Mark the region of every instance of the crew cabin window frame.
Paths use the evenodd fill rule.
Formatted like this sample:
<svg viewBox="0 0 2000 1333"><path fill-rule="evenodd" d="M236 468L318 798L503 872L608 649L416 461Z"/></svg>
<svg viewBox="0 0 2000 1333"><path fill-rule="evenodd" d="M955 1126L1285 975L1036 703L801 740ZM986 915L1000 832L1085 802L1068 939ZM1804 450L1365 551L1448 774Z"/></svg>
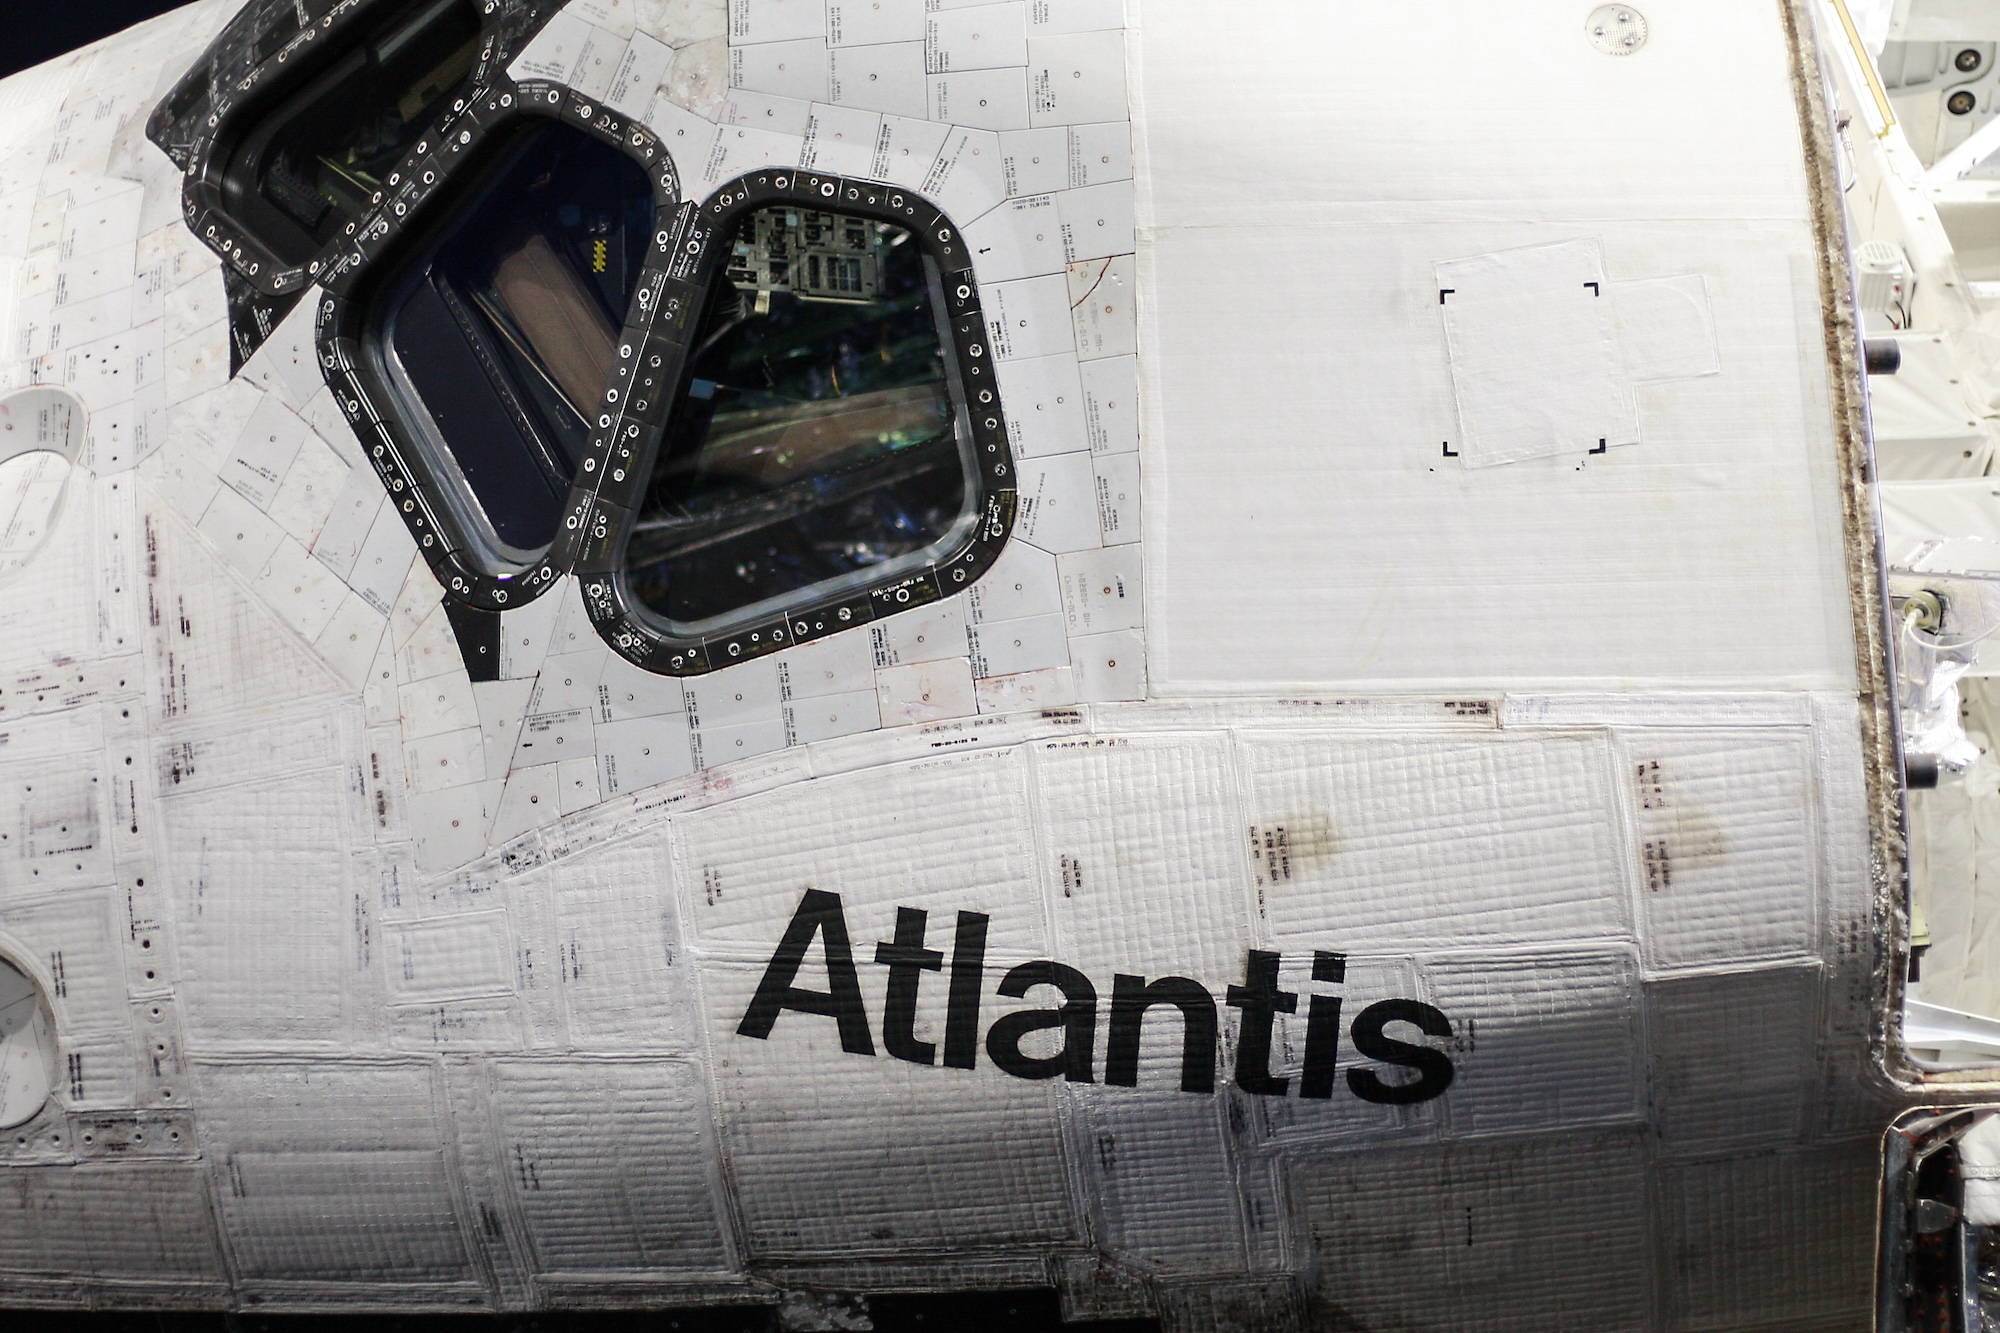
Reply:
<svg viewBox="0 0 2000 1333"><path fill-rule="evenodd" d="M578 562L586 607L601 633L625 658L660 674L698 675L936 601L965 589L992 565L1011 530L1016 503L1014 466L969 249L949 218L912 190L814 172L772 168L736 177L700 206L686 209L675 233L661 305L672 316L640 355L647 382L672 411L687 390L691 344L715 286L723 281L738 223L749 214L775 206L836 213L906 228L939 275L941 348L963 393L953 397L954 427L970 436L963 523L949 544L922 565L810 595L832 579L804 588L798 603L744 623L730 622L712 633L683 635L633 594L627 581L626 546L666 433L666 416L642 429L628 422L619 440L619 455L599 494L600 512L612 516Z"/></svg>
<svg viewBox="0 0 2000 1333"><path fill-rule="evenodd" d="M558 0L491 0L473 72L421 136L364 215L324 252L303 265L287 266L224 210L215 182L245 117L291 94L261 88L311 47L357 24L377 24L392 0L371 5L310 5L304 26L293 3L254 5L243 10L155 111L147 133L184 170L184 217L194 234L223 258L229 275L273 305L233 310L256 325L256 341L310 285L323 289L314 323L321 371L390 499L441 585L475 680L497 674L499 613L528 603L575 575L592 625L612 650L641 668L665 675L693 676L845 630L959 593L990 568L1011 535L1017 500L1015 472L970 250L952 220L918 193L889 184L772 166L734 179L703 201L681 200L674 162L649 128L560 84L512 81L502 70L560 6ZM775 203L872 219L909 230L941 277L940 349L953 363L963 394L954 398L955 428L970 433L965 505L947 548L933 550L922 567L812 595L829 579L805 586L797 603L758 620L703 634L681 634L628 593L620 573L624 549L683 377L690 338L725 264L734 222L745 212ZM424 207L487 142L526 116L554 117L617 146L646 169L657 196L656 227L616 348L616 359L553 542L531 564L500 570L471 556L475 543L446 500L442 478L363 355L363 291L371 273L430 215Z"/></svg>
<svg viewBox="0 0 2000 1333"><path fill-rule="evenodd" d="M311 21L300 23L300 7L289 0L282 4L251 5L229 23L200 60L158 106L149 121L148 136L184 168L182 214L190 229L227 263L234 274L263 296L294 299L336 264L369 222L367 212L351 220L312 254L288 259L266 236L255 215L230 201L244 186L231 172L238 150L273 111L302 92L409 6L405 0L310 5ZM480 91L502 76L497 72L527 35L510 29L537 28L560 7L560 0L532 0L517 14L482 0L461 0L467 15L478 19L477 48L468 71L433 105L429 123L420 127L415 138L434 140L442 127L462 114ZM372 195L368 209L380 209L386 189Z"/></svg>

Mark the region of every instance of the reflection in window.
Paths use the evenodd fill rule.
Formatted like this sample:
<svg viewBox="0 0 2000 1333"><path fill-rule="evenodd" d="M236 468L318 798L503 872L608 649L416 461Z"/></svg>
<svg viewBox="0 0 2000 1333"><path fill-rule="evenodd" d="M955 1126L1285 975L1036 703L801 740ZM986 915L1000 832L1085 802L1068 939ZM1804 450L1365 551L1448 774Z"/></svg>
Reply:
<svg viewBox="0 0 2000 1333"><path fill-rule="evenodd" d="M625 567L630 591L679 635L709 632L920 567L973 522L969 456L939 274L909 230L869 219L776 205L748 212L736 222L724 273L717 276L688 356L679 396L626 548Z"/></svg>
<svg viewBox="0 0 2000 1333"><path fill-rule="evenodd" d="M463 529L483 541L485 561L498 572L533 559L551 540L608 381L619 330L634 293L652 229L655 202L645 170L617 149L559 122L536 119L491 152L454 207L366 295L366 351L435 470L463 483L446 489Z"/></svg>
<svg viewBox="0 0 2000 1333"><path fill-rule="evenodd" d="M472 72L480 51L480 15L474 0L429 0L415 5L390 5L397 17L370 30L289 97L262 116L231 152L222 188L229 211L287 263L302 264L330 243L346 223L363 215L384 177L408 152L435 117L441 102Z"/></svg>

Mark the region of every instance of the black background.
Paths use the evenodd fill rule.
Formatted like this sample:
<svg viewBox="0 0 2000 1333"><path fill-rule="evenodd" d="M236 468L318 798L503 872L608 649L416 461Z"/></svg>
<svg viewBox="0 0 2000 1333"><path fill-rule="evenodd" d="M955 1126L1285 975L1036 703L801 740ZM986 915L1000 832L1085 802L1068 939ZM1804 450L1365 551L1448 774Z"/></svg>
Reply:
<svg viewBox="0 0 2000 1333"><path fill-rule="evenodd" d="M0 42L0 77L40 64L75 48L100 39L146 19L179 8L187 0L0 0L0 25L4 25L5 40Z"/></svg>

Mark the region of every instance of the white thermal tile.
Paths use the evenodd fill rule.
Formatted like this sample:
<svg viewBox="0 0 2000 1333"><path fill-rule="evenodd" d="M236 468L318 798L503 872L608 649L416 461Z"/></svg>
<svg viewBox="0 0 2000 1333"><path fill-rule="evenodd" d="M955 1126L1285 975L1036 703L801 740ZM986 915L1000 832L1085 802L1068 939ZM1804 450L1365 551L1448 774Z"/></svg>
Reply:
<svg viewBox="0 0 2000 1333"><path fill-rule="evenodd" d="M1025 0L1006 0L996 3L934 11L926 21L928 68L931 74L1025 66L1027 62L1027 21Z"/></svg>
<svg viewBox="0 0 2000 1333"><path fill-rule="evenodd" d="M410 831L416 845L417 867L433 874L463 865L485 852L487 832L504 785L499 779L430 792L411 792L408 803Z"/></svg>
<svg viewBox="0 0 2000 1333"><path fill-rule="evenodd" d="M253 584L253 590L283 621L309 641L315 640L329 626L343 599L350 595L344 584L323 565L313 559L304 547L290 537L283 537Z"/></svg>
<svg viewBox="0 0 2000 1333"><path fill-rule="evenodd" d="M691 773L694 767L687 719L679 713L598 725L596 736L601 791L605 798L638 790Z"/></svg>
<svg viewBox="0 0 2000 1333"><path fill-rule="evenodd" d="M782 693L776 661L769 657L685 680L683 686L689 722L701 727L773 720L778 717Z"/></svg>
<svg viewBox="0 0 2000 1333"><path fill-rule="evenodd" d="M787 733L792 744L807 744L877 729L881 724L879 704L872 682L867 688L848 692L797 697L786 704L785 713Z"/></svg>
<svg viewBox="0 0 2000 1333"><path fill-rule="evenodd" d="M1129 114L1126 96L1123 31L1110 30L1062 35L1030 36L1028 73L1032 103L1032 122L1035 126L1068 125L1127 120Z"/></svg>
<svg viewBox="0 0 2000 1333"><path fill-rule="evenodd" d="M1133 193L1129 184L1119 182L1063 191L1056 195L1067 260L1077 262L1133 253L1134 245Z"/></svg>
<svg viewBox="0 0 2000 1333"><path fill-rule="evenodd" d="M626 40L593 25L593 31L572 69L567 83L580 94L595 101L606 101L625 57L628 44Z"/></svg>
<svg viewBox="0 0 2000 1333"><path fill-rule="evenodd" d="M854 177L868 177L871 172L882 120L880 113L855 108L813 103L800 165L804 168Z"/></svg>
<svg viewBox="0 0 2000 1333"><path fill-rule="evenodd" d="M554 14L508 68L509 76L518 81L543 80L566 83L596 31L588 21L567 11Z"/></svg>
<svg viewBox="0 0 2000 1333"><path fill-rule="evenodd" d="M598 722L619 721L684 713L686 709L685 693L680 680L647 672L614 654L609 654L599 681L596 700L596 714Z"/></svg>
<svg viewBox="0 0 2000 1333"><path fill-rule="evenodd" d="M1061 221L1052 197L1044 195L1009 200L964 227L965 239L973 251L973 269L982 284L1064 272L1065 262Z"/></svg>
<svg viewBox="0 0 2000 1333"><path fill-rule="evenodd" d="M875 666L884 667L964 655L966 650L964 605L953 597L912 611L901 612L870 624L869 631Z"/></svg>
<svg viewBox="0 0 2000 1333"><path fill-rule="evenodd" d="M398 703L404 737L412 740L445 732L480 726L481 719L473 685L462 672L444 671L398 687Z"/></svg>
<svg viewBox="0 0 2000 1333"><path fill-rule="evenodd" d="M1143 631L1131 630L1075 637L1071 641L1071 657L1079 702L1111 702L1146 698L1147 674Z"/></svg>
<svg viewBox="0 0 2000 1333"><path fill-rule="evenodd" d="M1007 198L998 135L988 129L953 126L945 136L919 187L926 196L960 226L976 219Z"/></svg>
<svg viewBox="0 0 2000 1333"><path fill-rule="evenodd" d="M1139 441L1139 412L1136 356L1098 358L1083 362L1080 367L1087 431L1092 451L1098 454L1116 454L1136 451Z"/></svg>
<svg viewBox="0 0 2000 1333"><path fill-rule="evenodd" d="M502 847L529 831L551 823L561 817L561 780L556 762L517 768L508 774L493 824L488 833L488 845Z"/></svg>
<svg viewBox="0 0 2000 1333"><path fill-rule="evenodd" d="M1139 459L1136 452L1094 457L1100 528L1105 546L1137 544L1140 534L1140 492Z"/></svg>
<svg viewBox="0 0 2000 1333"><path fill-rule="evenodd" d="M1067 278L1052 275L981 287L981 302L994 355L999 360L1026 359L1074 353L1076 346L1070 320ZM1079 439L1072 448L1084 448L1086 442Z"/></svg>
<svg viewBox="0 0 2000 1333"><path fill-rule="evenodd" d="M788 742L786 726L780 709L780 717L709 726L704 724L694 731L692 739L699 767L710 768L784 749Z"/></svg>
<svg viewBox="0 0 2000 1333"><path fill-rule="evenodd" d="M796 39L823 39L826 33L826 15L825 0L729 0L729 20L728 35L732 45L780 42Z"/></svg>
<svg viewBox="0 0 2000 1333"><path fill-rule="evenodd" d="M277 396L266 396L246 423L220 473L221 479L261 509L269 510L278 490L310 432L305 422L291 412Z"/></svg>
<svg viewBox="0 0 2000 1333"><path fill-rule="evenodd" d="M1004 179L1008 194L1014 197L1044 194L1069 187L1071 183L1069 168L1069 131L1061 128L1006 131L1000 135Z"/></svg>
<svg viewBox="0 0 2000 1333"><path fill-rule="evenodd" d="M596 805L602 799L595 755L560 761L557 767L559 804L562 814L566 816Z"/></svg>
<svg viewBox="0 0 2000 1333"><path fill-rule="evenodd" d="M730 87L806 100L827 100L829 96L829 58L823 38L816 37L794 41L778 41L746 46L735 46L731 48Z"/></svg>
<svg viewBox="0 0 2000 1333"><path fill-rule="evenodd" d="M361 689L367 681L378 649L383 642L386 623L378 611L350 591L344 593L325 626L314 640L314 648L323 661L352 689Z"/></svg>
<svg viewBox="0 0 2000 1333"><path fill-rule="evenodd" d="M925 35L925 0L826 0L828 45L835 47L922 41Z"/></svg>
<svg viewBox="0 0 2000 1333"><path fill-rule="evenodd" d="M1061 611L1062 601L1055 557L1025 542L1009 541L989 571L965 594L969 622L975 625L989 621L1009 620Z"/></svg>
<svg viewBox="0 0 2000 1333"><path fill-rule="evenodd" d="M979 713L986 715L1064 707L1076 703L1076 691L1073 673L1068 666L1013 675L984 677L974 681Z"/></svg>
<svg viewBox="0 0 2000 1333"><path fill-rule="evenodd" d="M594 724L591 710L573 709L568 711L529 715L522 720L509 768L551 764L590 755L594 752Z"/></svg>
<svg viewBox="0 0 2000 1333"><path fill-rule="evenodd" d="M1028 128L1030 122L1026 71L1019 66L929 75L926 81L930 119L992 131Z"/></svg>
<svg viewBox="0 0 2000 1333"><path fill-rule="evenodd" d="M786 699L793 700L873 689L873 649L868 633L849 631L835 634L793 649L777 658L780 677Z"/></svg>
<svg viewBox="0 0 2000 1333"><path fill-rule="evenodd" d="M636 0L571 0L565 9L623 40L633 37L639 18L639 6Z"/></svg>
<svg viewBox="0 0 2000 1333"><path fill-rule="evenodd" d="M875 673L878 704L884 726L906 725L976 715L977 703L968 661L963 657L882 668Z"/></svg>
<svg viewBox="0 0 2000 1333"><path fill-rule="evenodd" d="M750 127L726 126L721 128L700 179L711 189L737 176L766 167L795 167L803 149L803 137L776 133Z"/></svg>
<svg viewBox="0 0 2000 1333"><path fill-rule="evenodd" d="M782 135L803 137L807 132L811 121L812 103L797 98L750 91L734 91L724 103L721 120L724 126L740 126L759 129Z"/></svg>
<svg viewBox="0 0 2000 1333"><path fill-rule="evenodd" d="M601 650L550 655L544 659L535 683L529 707L533 714L546 714L576 710L595 713L598 683L609 655Z"/></svg>
<svg viewBox="0 0 2000 1333"><path fill-rule="evenodd" d="M975 677L1001 676L1063 667L1069 664L1068 646L1063 617L1053 614L1015 620L988 622L970 630L972 671Z"/></svg>
<svg viewBox="0 0 2000 1333"><path fill-rule="evenodd" d="M1072 553L1056 558L1061 576L1061 592L1070 633L1080 635L1141 628L1143 620L1141 552L1134 546L1110 546L1100 549Z"/></svg>
<svg viewBox="0 0 2000 1333"><path fill-rule="evenodd" d="M358 467L350 469L311 547L315 556L345 579L352 577L363 546L379 515L389 511L388 501L380 482L370 470Z"/></svg>
<svg viewBox="0 0 2000 1333"><path fill-rule="evenodd" d="M673 49L642 32L633 35L603 97L607 105L631 118L644 119L647 115L659 86L665 77L673 56Z"/></svg>
<svg viewBox="0 0 2000 1333"><path fill-rule="evenodd" d="M469 727L407 742L403 754L412 792L420 796L504 776L487 772L482 734L478 727Z"/></svg>
<svg viewBox="0 0 2000 1333"><path fill-rule="evenodd" d="M521 678L536 675L549 651L557 621L562 615L564 600L553 587L526 604L503 612L501 618L499 675L503 678Z"/></svg>
<svg viewBox="0 0 2000 1333"><path fill-rule="evenodd" d="M925 48L921 39L866 45L842 45L829 52L828 98L836 104L878 112L923 121L927 110L926 99ZM910 185L916 184L878 169L876 175ZM918 172L929 166L934 151L919 165Z"/></svg>
<svg viewBox="0 0 2000 1333"><path fill-rule="evenodd" d="M361 546L347 580L355 593L385 614L389 611L416 557L416 544L395 507L385 503L377 513Z"/></svg>
<svg viewBox="0 0 2000 1333"><path fill-rule="evenodd" d="M1023 461L1018 468L1019 497L1015 531L1018 538L1051 553L1059 554L1101 545L1091 456L1086 451Z"/></svg>
<svg viewBox="0 0 2000 1333"><path fill-rule="evenodd" d="M311 550L344 490L351 469L316 433L307 431L266 509L268 515L304 546Z"/></svg>
<svg viewBox="0 0 2000 1333"><path fill-rule="evenodd" d="M218 490L196 526L223 560L247 581L257 577L285 534L281 528L233 490Z"/></svg>
<svg viewBox="0 0 2000 1333"><path fill-rule="evenodd" d="M1131 254L1102 260L1090 260L1069 265L1068 288L1074 323L1075 346L1080 360L1132 355L1136 350L1136 265Z"/></svg>
<svg viewBox="0 0 2000 1333"><path fill-rule="evenodd" d="M878 136L870 174L875 178L916 190L922 186L950 132L949 128L926 121L885 113Z"/></svg>
<svg viewBox="0 0 2000 1333"><path fill-rule="evenodd" d="M699 179L717 142L719 125L669 101L663 92L653 102L646 118L647 123L661 139L683 182Z"/></svg>

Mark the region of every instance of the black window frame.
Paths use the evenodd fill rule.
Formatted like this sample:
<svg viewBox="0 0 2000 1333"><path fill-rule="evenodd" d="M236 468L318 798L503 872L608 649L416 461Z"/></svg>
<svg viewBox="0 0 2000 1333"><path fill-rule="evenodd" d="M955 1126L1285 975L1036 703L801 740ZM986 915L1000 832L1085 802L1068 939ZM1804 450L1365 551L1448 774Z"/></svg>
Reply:
<svg viewBox="0 0 2000 1333"><path fill-rule="evenodd" d="M385 185L368 213L310 262L288 267L227 212L216 182L248 120L303 82L337 55L308 58L303 54L356 23L372 30L390 0L252 0L155 109L147 133L183 170L184 221L223 260L232 291L232 326L243 357L312 285L325 289L314 322L321 371L424 559L443 586L463 643L492 639L501 610L518 608L575 574L593 627L614 651L644 669L663 675L697 675L861 625L959 593L990 568L1011 534L1017 502L1015 471L969 248L952 220L915 190L776 166L740 175L702 202L682 200L674 162L650 129L559 84L511 81L504 67L561 6L561 0L483 0L482 50L463 95L454 96ZM699 636L677 636L657 614L627 593L621 574L625 544L684 375L688 340L724 268L733 224L744 212L776 203L870 218L909 229L942 276L950 345L964 397L954 402L979 464L966 479L972 523L924 567L831 593L758 621ZM485 143L523 116L556 117L616 145L646 168L655 190L657 224L587 449L549 550L527 566L494 573L455 517L439 476L362 354L363 286L427 215L424 206ZM489 678L498 665L467 654L475 678ZM237 304L237 283L260 298Z"/></svg>
<svg viewBox="0 0 2000 1333"><path fill-rule="evenodd" d="M236 277L266 297L296 297L321 276L366 224L357 219L311 257L295 262L284 258L230 202L226 181L236 149L260 125L262 117L331 68L408 0L268 0L245 7L224 29L204 55L158 105L148 123L148 136L183 168L182 216L192 231L224 259ZM560 8L561 0L507 0L504 4L481 3L480 50L457 95L441 107L428 131L431 135L462 114L480 89L490 86L530 33Z"/></svg>
<svg viewBox="0 0 2000 1333"><path fill-rule="evenodd" d="M1016 504L1014 467L969 249L953 223L929 201L902 187L809 171L769 168L738 176L697 207L686 208L675 238L664 301L676 314L642 352L650 381L664 387L663 407L670 412L686 389L688 344L716 283L721 282L737 221L758 208L787 204L893 224L908 229L941 275L950 345L944 349L965 395L952 404L970 438L975 465L966 476L971 523L952 544L920 568L865 581L778 613L704 634L684 636L630 592L626 582L625 546L665 435L665 414L643 433L626 429L619 458L599 494L599 512L608 516L602 539L589 543L577 566L591 619L622 656L661 674L696 675L942 599L970 586L996 559L1011 530Z"/></svg>

